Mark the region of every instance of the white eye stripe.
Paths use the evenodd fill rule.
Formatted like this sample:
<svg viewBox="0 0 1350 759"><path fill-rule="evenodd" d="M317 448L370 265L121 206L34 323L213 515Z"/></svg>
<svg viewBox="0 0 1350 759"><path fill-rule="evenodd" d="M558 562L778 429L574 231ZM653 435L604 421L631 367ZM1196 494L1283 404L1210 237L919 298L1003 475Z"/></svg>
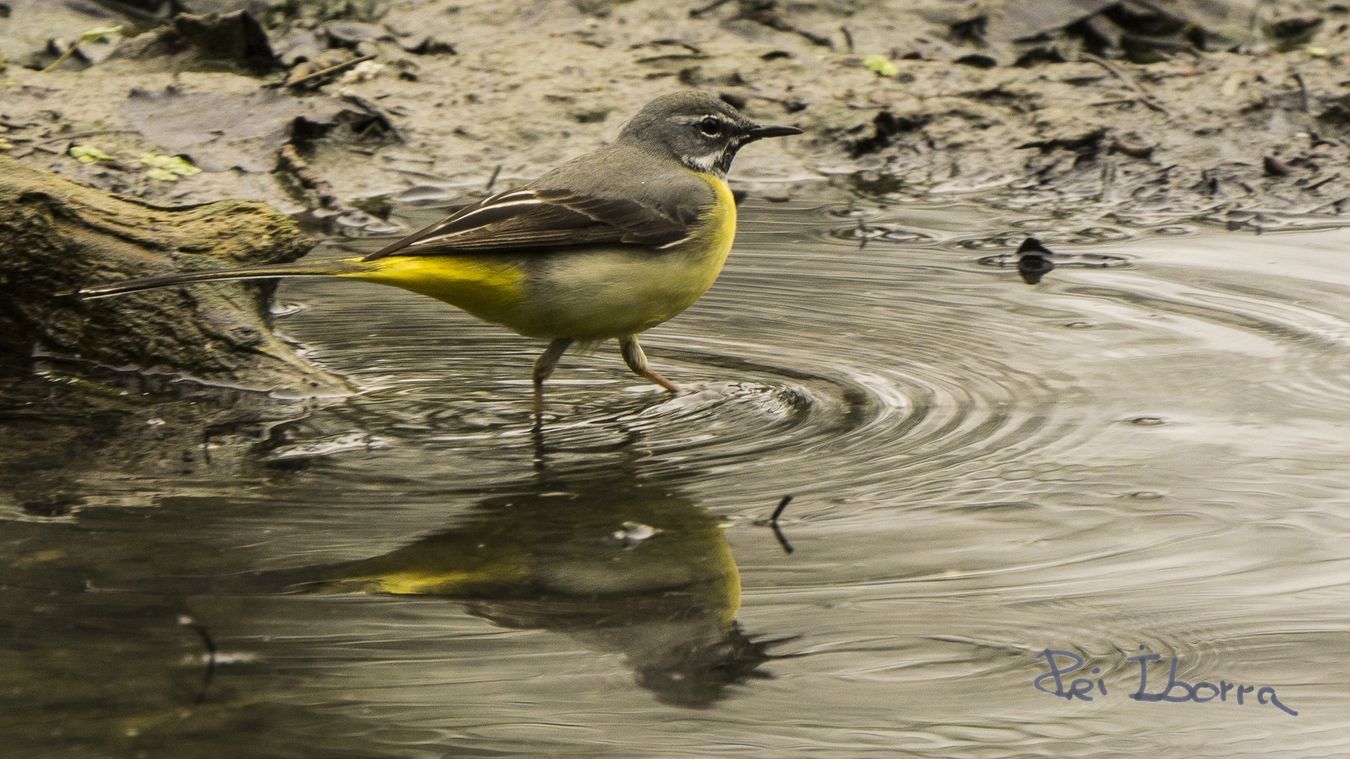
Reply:
<svg viewBox="0 0 1350 759"><path fill-rule="evenodd" d="M670 117L670 122L682 125L695 126L699 125L706 119L712 119L724 130L734 130L736 126L735 122L720 114L711 113L694 116L674 116Z"/></svg>

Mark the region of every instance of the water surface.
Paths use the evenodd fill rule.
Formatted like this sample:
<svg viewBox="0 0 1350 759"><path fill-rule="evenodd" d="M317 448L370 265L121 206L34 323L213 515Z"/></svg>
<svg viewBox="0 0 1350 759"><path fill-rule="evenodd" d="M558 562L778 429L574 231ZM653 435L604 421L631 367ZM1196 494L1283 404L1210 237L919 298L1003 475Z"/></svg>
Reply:
<svg viewBox="0 0 1350 759"><path fill-rule="evenodd" d="M400 291L333 281L286 283L279 325L317 360L365 388L350 399L287 406L268 420L220 427L187 444L173 436L166 412L210 408L210 399L149 404L129 417L85 419L63 406L57 380L22 384L4 409L7 446L58 441L69 454L1 469L3 727L21 756L75 755L294 756L670 755L969 756L1053 755L1308 756L1350 752L1350 559L1346 461L1350 461L1347 229L1252 234L1196 223L1059 229L1053 221L968 205L833 206L749 203L736 250L718 286L688 312L643 339L653 365L687 390L673 398L627 374L613 346L565 359L548 388L545 432L531 436L529 366L541 346ZM1171 657L1179 679L1270 686L1297 717L1263 704L1136 702L1139 646L1166 657L1150 671L1150 692L1163 690ZM1071 701L1034 689L1044 649L1072 652L1097 669L1107 694ZM1043 234L1060 264L1033 287L997 259L1029 234ZM791 554L764 522L784 494L794 495L779 524Z"/></svg>

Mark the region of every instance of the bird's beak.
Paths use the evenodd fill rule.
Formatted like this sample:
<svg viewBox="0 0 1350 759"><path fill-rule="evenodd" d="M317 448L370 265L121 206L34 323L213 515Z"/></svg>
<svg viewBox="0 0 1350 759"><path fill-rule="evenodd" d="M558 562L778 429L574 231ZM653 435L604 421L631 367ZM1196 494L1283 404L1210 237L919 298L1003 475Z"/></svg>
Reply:
<svg viewBox="0 0 1350 759"><path fill-rule="evenodd" d="M753 141L765 138L778 137L801 134L803 130L796 127L788 126L760 126L756 125L747 130L745 140L746 142Z"/></svg>

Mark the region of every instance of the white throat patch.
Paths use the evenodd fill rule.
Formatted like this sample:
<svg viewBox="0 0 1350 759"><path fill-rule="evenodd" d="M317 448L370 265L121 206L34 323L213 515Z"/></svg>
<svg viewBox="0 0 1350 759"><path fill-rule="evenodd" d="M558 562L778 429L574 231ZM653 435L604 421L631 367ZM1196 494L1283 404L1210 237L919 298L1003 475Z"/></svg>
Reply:
<svg viewBox="0 0 1350 759"><path fill-rule="evenodd" d="M725 172L720 168L719 164L725 151L719 150L700 156L683 156L682 159L685 164L696 171L715 174L719 176L724 176Z"/></svg>

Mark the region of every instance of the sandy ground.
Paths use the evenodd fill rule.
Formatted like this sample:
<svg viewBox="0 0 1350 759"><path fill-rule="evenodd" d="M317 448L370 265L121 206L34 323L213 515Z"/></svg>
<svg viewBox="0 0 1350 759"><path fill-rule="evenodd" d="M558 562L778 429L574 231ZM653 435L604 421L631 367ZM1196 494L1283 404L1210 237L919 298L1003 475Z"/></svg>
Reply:
<svg viewBox="0 0 1350 759"><path fill-rule="evenodd" d="M161 203L195 203L232 197L264 200L289 213L314 212L343 230L390 231L379 219L393 202L451 202L526 179L605 140L647 99L675 88L698 87L720 93L763 122L797 124L807 135L747 149L732 172L740 187L771 197L829 188L905 198L978 191L991 203L1038 208L1085 222L1114 215L1153 221L1204 214L1238 225L1311 218L1333 222L1350 207L1350 9L1326 2L1204 4L1192 13L1210 34L1204 52L1184 43L1162 60L1146 64L1091 56L1082 36L1053 25L1044 42L1012 43L1008 37L1037 27L1024 17L1027 3L729 2L714 5L655 1L304 3L298 15L277 2L185 2L198 10L249 8L264 24L272 62L249 66L235 47L222 52L156 21L118 15L92 2L9 1L10 16L0 21L0 46L8 60L0 106L0 151L87 184ZM81 53L49 72L34 70L86 30L122 24L122 35L81 43ZM204 172L170 181L146 156L183 155ZM277 86L314 69L368 55L371 60L295 87ZM71 147L93 147L112 159L81 163L70 154ZM279 153L290 145L301 164Z"/></svg>

